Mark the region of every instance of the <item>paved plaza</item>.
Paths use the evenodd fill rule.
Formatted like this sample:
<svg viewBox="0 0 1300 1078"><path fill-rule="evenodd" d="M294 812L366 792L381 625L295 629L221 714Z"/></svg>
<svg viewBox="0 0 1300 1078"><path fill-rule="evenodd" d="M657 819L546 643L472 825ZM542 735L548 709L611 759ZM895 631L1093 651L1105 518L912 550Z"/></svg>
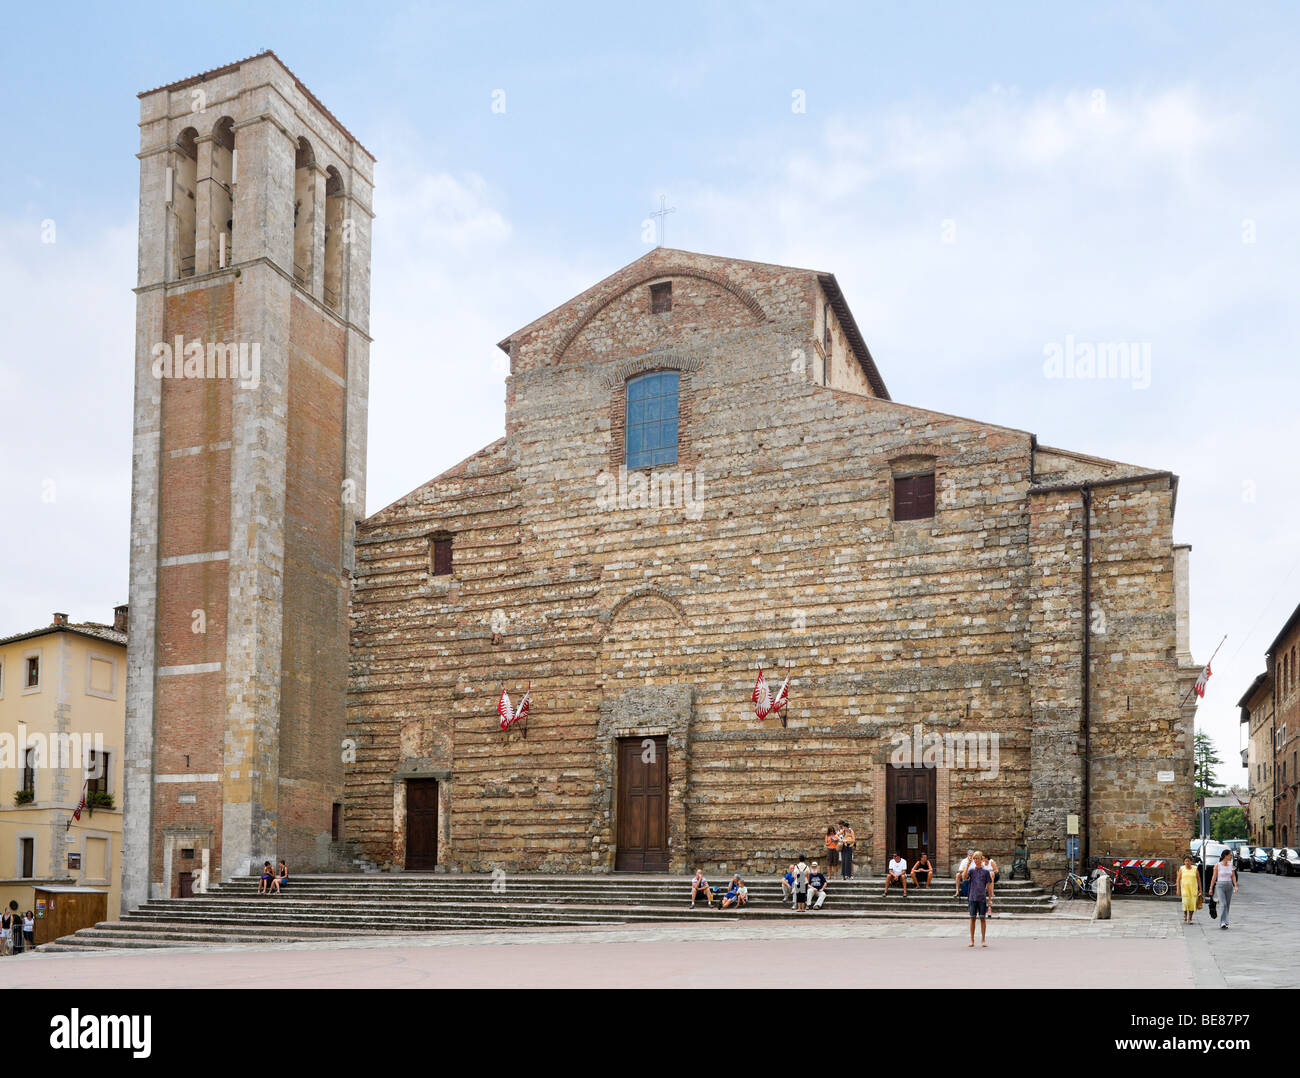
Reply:
<svg viewBox="0 0 1300 1078"><path fill-rule="evenodd" d="M1300 986L1300 880L1246 874L1232 908L1232 928L1224 932L1202 910L1191 927L1182 927L1175 900L1119 899L1112 921L1092 921L1090 904L1077 900L1046 916L989 919L989 948L967 948L966 921L838 921L810 913L774 924L756 924L720 912L717 922L563 929L431 933L411 936L361 935L354 939L276 945L117 950L100 953L36 953L0 961L0 986L11 988L99 987L107 983L124 988L376 987L397 988L716 987L723 979L732 986L789 986L790 971L805 966L819 987L952 987L968 983L973 969L988 987L1238 988Z"/></svg>

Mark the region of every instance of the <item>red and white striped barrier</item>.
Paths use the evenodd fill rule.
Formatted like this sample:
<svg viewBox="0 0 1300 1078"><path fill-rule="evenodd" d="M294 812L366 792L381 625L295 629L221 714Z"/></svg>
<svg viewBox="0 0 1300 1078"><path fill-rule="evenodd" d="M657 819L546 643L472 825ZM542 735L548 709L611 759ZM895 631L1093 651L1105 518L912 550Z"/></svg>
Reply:
<svg viewBox="0 0 1300 1078"><path fill-rule="evenodd" d="M1166 863L1164 859L1131 859L1123 860L1117 859L1112 862L1113 867L1127 867L1158 868L1163 867Z"/></svg>

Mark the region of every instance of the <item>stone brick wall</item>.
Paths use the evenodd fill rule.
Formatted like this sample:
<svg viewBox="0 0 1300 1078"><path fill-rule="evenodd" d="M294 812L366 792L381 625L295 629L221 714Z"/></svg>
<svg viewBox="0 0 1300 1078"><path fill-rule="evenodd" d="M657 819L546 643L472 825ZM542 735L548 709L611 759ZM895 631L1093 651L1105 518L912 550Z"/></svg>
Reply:
<svg viewBox="0 0 1300 1078"><path fill-rule="evenodd" d="M1273 701L1277 742L1274 758L1274 818L1268 821L1274 823L1272 844L1294 847L1300 842L1300 618L1276 640L1271 658Z"/></svg>
<svg viewBox="0 0 1300 1078"><path fill-rule="evenodd" d="M348 835L374 864L402 865L401 775L438 775L446 814L438 861L451 869L610 869L613 731L667 728L674 869L771 871L799 852L815 852L830 820L853 823L864 872L886 846L883 785L894 745L914 732L998 735L997 776L969 767L942 767L930 851L944 870L974 844L1009 866L1018 817L1031 815L1036 840L1055 843L1081 794L1079 491L1040 494L1039 463L1058 484L1141 475L1144 470L1034 447L1032 435L818 384L814 355L824 299L815 273L658 249L510 338L507 437L360 524L353 589L348 723L359 757L346 774ZM1185 725L1176 715L1170 477L1098 495L1096 594L1114 612L1108 647L1121 658L1103 678L1093 711L1107 716L1093 773L1106 795L1126 782L1151 799L1153 822L1140 841L1169 842L1169 813L1146 770L1119 758L1191 759ZM690 422L683 440L697 502L641 507L637 492L610 507L609 475L619 456L622 381L631 372L664 367L689 372ZM893 520L894 466L929 459L937 471L934 519ZM760 663L772 679L794 672L788 726L754 719L748 698ZM516 700L530 683L535 703L527 737L500 734L493 708L502 682ZM428 537L437 530L454 536L453 576L429 576ZM1094 807L1095 833L1133 822L1132 806ZM672 280L673 312L651 313L648 283ZM1143 723L1115 712L1121 691L1146 710ZM1187 792L1185 766L1173 787Z"/></svg>

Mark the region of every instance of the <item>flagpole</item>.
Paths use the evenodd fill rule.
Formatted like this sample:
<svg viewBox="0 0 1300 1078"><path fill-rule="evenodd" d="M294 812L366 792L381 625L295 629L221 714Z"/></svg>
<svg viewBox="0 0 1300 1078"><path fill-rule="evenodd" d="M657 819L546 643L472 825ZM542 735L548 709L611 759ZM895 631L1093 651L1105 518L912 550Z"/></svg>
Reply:
<svg viewBox="0 0 1300 1078"><path fill-rule="evenodd" d="M1214 658L1216 657L1223 644L1226 640L1228 634L1225 634L1220 643L1215 649L1210 658L1206 664L1206 668L1210 667ZM1185 694L1178 707L1182 707L1186 702L1188 698L1195 690L1195 683Z"/></svg>

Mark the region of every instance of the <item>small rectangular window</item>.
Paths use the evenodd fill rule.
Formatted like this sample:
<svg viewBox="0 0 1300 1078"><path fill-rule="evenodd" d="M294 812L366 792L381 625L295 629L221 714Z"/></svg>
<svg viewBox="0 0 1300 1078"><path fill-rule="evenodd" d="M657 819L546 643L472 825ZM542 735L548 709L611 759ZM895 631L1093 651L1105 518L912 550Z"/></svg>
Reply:
<svg viewBox="0 0 1300 1078"><path fill-rule="evenodd" d="M26 685L28 688L39 686L40 664L39 656L29 656L26 661Z"/></svg>
<svg viewBox="0 0 1300 1078"><path fill-rule="evenodd" d="M21 785L20 789L34 796L36 777L36 748L26 748Z"/></svg>
<svg viewBox="0 0 1300 1078"><path fill-rule="evenodd" d="M332 807L332 818L331 833L332 841L338 842L341 834L342 812L342 807L341 803L335 802Z"/></svg>
<svg viewBox="0 0 1300 1078"><path fill-rule="evenodd" d="M439 537L431 540L432 554L432 572L434 576L447 575L452 574L453 541L451 537Z"/></svg>
<svg viewBox="0 0 1300 1078"><path fill-rule="evenodd" d="M109 753L92 751L88 755L87 761L88 767L86 783L87 798L95 794L109 794Z"/></svg>
<svg viewBox="0 0 1300 1078"><path fill-rule="evenodd" d="M181 858L185 860L194 860L195 848L181 848Z"/></svg>
<svg viewBox="0 0 1300 1078"><path fill-rule="evenodd" d="M650 285L651 303L651 313L664 313L672 310L672 285L670 281Z"/></svg>
<svg viewBox="0 0 1300 1078"><path fill-rule="evenodd" d="M824 333L823 342L824 350L828 363L832 353L833 343L832 325L830 317L831 311L829 304L824 305L823 319L824 323Z"/></svg>
<svg viewBox="0 0 1300 1078"><path fill-rule="evenodd" d="M935 514L934 493L934 473L894 478L894 520L899 521L915 520L933 518Z"/></svg>

